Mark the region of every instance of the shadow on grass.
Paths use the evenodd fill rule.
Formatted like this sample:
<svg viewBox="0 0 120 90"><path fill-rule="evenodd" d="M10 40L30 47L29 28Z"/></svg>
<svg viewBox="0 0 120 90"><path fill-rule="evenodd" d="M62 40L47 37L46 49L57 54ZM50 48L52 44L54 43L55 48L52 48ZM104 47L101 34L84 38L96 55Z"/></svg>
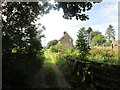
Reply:
<svg viewBox="0 0 120 90"><path fill-rule="evenodd" d="M45 72L44 76L45 74L44 78L45 76L45 81L49 89L50 88L57 88L57 82L56 75L52 67L52 62L50 58L48 57L46 57L46 59L44 63L45 65Z"/></svg>

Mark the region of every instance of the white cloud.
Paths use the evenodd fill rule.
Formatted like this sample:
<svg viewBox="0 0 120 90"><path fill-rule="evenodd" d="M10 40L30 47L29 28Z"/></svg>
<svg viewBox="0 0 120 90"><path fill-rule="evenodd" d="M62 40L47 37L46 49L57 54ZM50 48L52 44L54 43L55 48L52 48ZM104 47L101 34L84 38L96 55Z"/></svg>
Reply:
<svg viewBox="0 0 120 90"><path fill-rule="evenodd" d="M108 4L103 7L102 6L99 12L101 13L101 15L106 17L106 19L110 20L114 20L114 21L118 19L118 1L114 2L110 3L112 2L108 2Z"/></svg>
<svg viewBox="0 0 120 90"><path fill-rule="evenodd" d="M114 28L116 32L116 36L115 36L117 40L118 38L118 3L119 1L118 0L114 1L113 2L112 0L108 2L108 4L101 8L100 11L101 15L105 17L104 18L107 22L108 23L104 23L104 19L102 24L93 26L95 28L99 30L100 28L100 31L104 34L105 34L105 30L106 30L109 24L111 24ZM113 3L110 3L111 2Z"/></svg>
<svg viewBox="0 0 120 90"><path fill-rule="evenodd" d="M97 19L93 17L93 19L89 20L89 21L91 25L86 24L89 22L85 21L82 21L78 20L78 22L75 18L71 20L67 20L62 17L63 14L62 9L59 11L53 11L53 10L48 14L43 17L36 22L38 22L43 23L41 24L45 25L46 29L44 32L44 33L46 37L45 39L42 39L42 43L43 45L47 45L48 42L54 39L60 40L59 39L63 36L63 32L66 31L68 32L73 39L74 41L74 45L77 38L77 33L80 28L85 26L87 29L89 26L93 28L93 30L98 30L104 34L106 30L110 23L114 27L116 31L116 38L118 38L118 18L117 18L118 13L117 9L118 11L118 3L114 2L116 3L111 3L110 5L108 4L103 5L103 7L101 7L100 12L99 10L101 17L101 18L98 18ZM102 17L103 19L104 17L103 22L99 22L99 24L95 24L95 22L98 22ZM104 20L107 21L105 24ZM94 14L94 12L90 12L93 14ZM94 26L93 24L94 22Z"/></svg>
<svg viewBox="0 0 120 90"><path fill-rule="evenodd" d="M91 26L93 29L93 30L97 31L97 30L101 32L102 32L103 35L105 35L106 30L110 24L112 25L115 30L116 36L115 36L117 40L118 38L118 23L116 22L110 22L108 23L104 23Z"/></svg>
<svg viewBox="0 0 120 90"><path fill-rule="evenodd" d="M103 0L103 2L120 2L117 0Z"/></svg>
<svg viewBox="0 0 120 90"><path fill-rule="evenodd" d="M66 31L70 34L70 36L74 39L75 36L77 31L74 27L75 26L78 24L82 24L81 25L85 22L79 21L78 21L74 18L71 20L67 20L62 17L63 13L61 9L58 13L58 11L52 11L47 15L46 15L36 22L39 22L43 24L44 26L45 24L46 30L45 29L44 33L46 37L45 39L42 39L42 44L45 45L43 44L47 45L48 42L54 39L60 40L59 39L63 36L63 32Z"/></svg>

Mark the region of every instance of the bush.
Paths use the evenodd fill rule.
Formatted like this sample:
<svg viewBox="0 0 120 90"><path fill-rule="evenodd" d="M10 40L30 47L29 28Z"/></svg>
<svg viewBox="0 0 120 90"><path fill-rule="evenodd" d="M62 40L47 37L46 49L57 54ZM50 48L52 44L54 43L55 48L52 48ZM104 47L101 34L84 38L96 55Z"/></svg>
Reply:
<svg viewBox="0 0 120 90"><path fill-rule="evenodd" d="M3 78L2 76L3 80L3 89L5 89L10 88L8 89L15 88L32 88L33 79L36 74L39 70L39 69L42 65L44 59L43 55L40 54L42 53L38 54L36 55L38 56L34 56L30 54L18 54L20 55L13 53L15 54L11 54L11 56L8 55L7 57L3 57L4 61L3 59ZM9 56L11 58L6 58Z"/></svg>
<svg viewBox="0 0 120 90"><path fill-rule="evenodd" d="M110 46L112 44L110 42L106 42L102 45L106 46Z"/></svg>
<svg viewBox="0 0 120 90"><path fill-rule="evenodd" d="M94 61L100 62L108 64L118 64L117 60L118 62L118 59L117 52L112 50L98 49L91 49L90 51L90 55L88 55L89 60Z"/></svg>
<svg viewBox="0 0 120 90"><path fill-rule="evenodd" d="M56 52L57 54L58 50L56 46L52 46L51 48L50 46L50 51L52 52Z"/></svg>
<svg viewBox="0 0 120 90"><path fill-rule="evenodd" d="M64 52L63 45L62 44L58 44L55 46L50 47L50 51L58 53L59 52Z"/></svg>
<svg viewBox="0 0 120 90"><path fill-rule="evenodd" d="M70 47L70 48L65 50L65 52L68 52L73 53L75 51L75 47Z"/></svg>

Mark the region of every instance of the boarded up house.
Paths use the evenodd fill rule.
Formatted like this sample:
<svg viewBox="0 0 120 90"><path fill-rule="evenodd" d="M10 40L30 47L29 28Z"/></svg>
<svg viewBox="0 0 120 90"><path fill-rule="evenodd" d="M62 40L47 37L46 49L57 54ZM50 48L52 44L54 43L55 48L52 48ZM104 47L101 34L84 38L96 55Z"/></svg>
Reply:
<svg viewBox="0 0 120 90"><path fill-rule="evenodd" d="M65 30L64 34L60 39L58 43L62 44L63 46L63 48L68 49L73 46L73 40L67 32Z"/></svg>

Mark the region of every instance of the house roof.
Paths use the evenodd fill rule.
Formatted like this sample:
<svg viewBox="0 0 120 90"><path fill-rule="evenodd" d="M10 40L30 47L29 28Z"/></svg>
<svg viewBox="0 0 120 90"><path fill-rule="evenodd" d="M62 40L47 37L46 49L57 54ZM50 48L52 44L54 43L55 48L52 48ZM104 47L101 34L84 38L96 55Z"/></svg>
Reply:
<svg viewBox="0 0 120 90"><path fill-rule="evenodd" d="M69 34L65 31L64 34L58 41L60 41L64 38L66 34L73 40Z"/></svg>

